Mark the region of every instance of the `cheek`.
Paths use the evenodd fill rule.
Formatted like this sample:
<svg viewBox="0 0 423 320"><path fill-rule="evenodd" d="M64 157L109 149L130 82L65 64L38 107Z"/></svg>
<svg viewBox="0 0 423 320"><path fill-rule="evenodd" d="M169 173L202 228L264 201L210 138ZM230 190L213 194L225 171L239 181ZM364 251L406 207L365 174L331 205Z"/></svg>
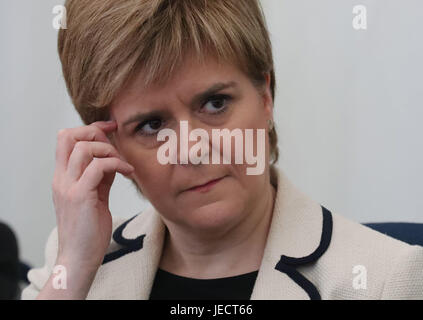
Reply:
<svg viewBox="0 0 423 320"><path fill-rule="evenodd" d="M142 189L143 193L146 197L153 196L159 192L163 194L169 184L170 166L160 164L157 160L157 149L146 149L135 143L131 146L127 146L125 154L126 160L135 168L134 177L138 186Z"/></svg>
<svg viewBox="0 0 423 320"><path fill-rule="evenodd" d="M128 140L125 144L121 144L121 151L127 161L134 167L138 174L149 169L153 165L157 162L157 153L155 148L148 149L134 139L129 141Z"/></svg>
<svg viewBox="0 0 423 320"><path fill-rule="evenodd" d="M137 177L142 181L140 182L148 183L149 181L158 182L165 178L167 174L167 167L170 167L165 165L161 165L157 160L157 152L153 152L147 156L143 154L136 158L135 157L133 165L135 169Z"/></svg>
<svg viewBox="0 0 423 320"><path fill-rule="evenodd" d="M265 174L255 175L249 175L246 173L248 168L256 165L242 164L231 164L231 174L234 178L240 189L245 190L250 190L249 193L254 192L253 190L262 190L263 181L265 181Z"/></svg>
<svg viewBox="0 0 423 320"><path fill-rule="evenodd" d="M171 172L169 166L159 164L156 160L155 162L143 163L137 167L135 167L135 179L137 184L147 198L154 203L158 199L164 200L163 196L171 194L170 184L169 184Z"/></svg>
<svg viewBox="0 0 423 320"><path fill-rule="evenodd" d="M250 95L252 96L245 97L241 103L237 105L236 111L233 114L229 123L228 121L228 127L232 128L249 129L266 128L266 114L265 110L263 106L256 96Z"/></svg>
<svg viewBox="0 0 423 320"><path fill-rule="evenodd" d="M262 176L266 171L267 165L269 161L269 154L270 150L269 141L269 135L266 126L267 124L265 118L262 119L262 115L256 113L255 118L253 114L247 114L243 116L242 121L238 125L240 126L229 128L233 130L237 128L241 129L240 134L232 138L231 149L231 161L233 170L238 177L241 183L248 189L254 189L261 181L257 175ZM224 158L225 154L223 144L221 144L220 149L221 157Z"/></svg>

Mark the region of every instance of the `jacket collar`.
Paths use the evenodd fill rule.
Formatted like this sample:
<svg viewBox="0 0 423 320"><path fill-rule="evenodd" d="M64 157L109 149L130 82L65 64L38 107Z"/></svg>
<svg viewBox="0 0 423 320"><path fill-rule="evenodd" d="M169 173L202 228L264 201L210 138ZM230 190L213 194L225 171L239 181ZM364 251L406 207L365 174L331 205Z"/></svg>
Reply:
<svg viewBox="0 0 423 320"><path fill-rule="evenodd" d="M261 264L253 290L251 299L320 299L320 295L312 279L306 279L299 270L303 266L310 265L319 259L324 253L330 244L332 228L331 212L298 190L291 182L282 170L276 167L271 167L271 180L277 189L271 224ZM148 299L153 283L156 271L159 265L165 237L165 226L156 210L151 205L148 209L128 220L115 229L112 240L119 246L107 254L96 276L109 283L110 292L103 298L128 299ZM112 272L115 276L101 277L103 272ZM98 296L93 289L87 298Z"/></svg>
<svg viewBox="0 0 423 320"><path fill-rule="evenodd" d="M273 173L277 175L278 188L271 225L261 265L252 294L251 299L321 299L320 294L313 283L313 279L306 279L298 269L303 266L307 266L317 261L324 253L330 244L332 232L332 217L329 211L296 188L282 170L278 169Z"/></svg>

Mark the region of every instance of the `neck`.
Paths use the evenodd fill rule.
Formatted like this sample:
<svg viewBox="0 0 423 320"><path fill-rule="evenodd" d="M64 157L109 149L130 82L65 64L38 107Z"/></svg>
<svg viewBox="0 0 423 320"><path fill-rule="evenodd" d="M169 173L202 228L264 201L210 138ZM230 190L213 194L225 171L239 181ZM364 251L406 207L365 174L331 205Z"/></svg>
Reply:
<svg viewBox="0 0 423 320"><path fill-rule="evenodd" d="M249 212L241 222L232 228L224 231L226 233L213 236L207 235L201 238L188 232L179 231L176 227L166 228L166 234L160 266L163 270L186 277L202 279L227 277L259 270L270 226L276 194L275 188L269 183L263 196Z"/></svg>

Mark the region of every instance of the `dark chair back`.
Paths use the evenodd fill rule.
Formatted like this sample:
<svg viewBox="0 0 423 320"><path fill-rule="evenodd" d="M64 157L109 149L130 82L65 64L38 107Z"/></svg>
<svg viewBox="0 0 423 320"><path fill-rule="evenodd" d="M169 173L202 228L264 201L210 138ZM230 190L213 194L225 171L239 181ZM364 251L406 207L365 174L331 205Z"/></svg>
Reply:
<svg viewBox="0 0 423 320"><path fill-rule="evenodd" d="M375 230L385 234L396 239L400 240L412 245L418 245L423 246L423 223L416 223L394 222L386 222L382 223L364 223L364 225L369 227Z"/></svg>

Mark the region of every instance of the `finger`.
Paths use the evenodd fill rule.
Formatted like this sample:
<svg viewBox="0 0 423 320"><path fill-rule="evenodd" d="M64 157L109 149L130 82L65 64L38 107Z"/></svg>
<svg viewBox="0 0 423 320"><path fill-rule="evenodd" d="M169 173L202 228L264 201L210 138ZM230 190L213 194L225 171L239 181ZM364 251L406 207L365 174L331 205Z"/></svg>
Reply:
<svg viewBox="0 0 423 320"><path fill-rule="evenodd" d="M85 169L94 158L99 158L114 157L119 158L123 160L117 150L111 145L107 143L94 141L78 141L75 145L68 162L68 166L66 172L66 177L68 182L73 182L79 179Z"/></svg>
<svg viewBox="0 0 423 320"><path fill-rule="evenodd" d="M59 172L65 172L67 167L69 158L72 151L76 142L81 141L98 141L108 143L111 141L107 138L106 134L116 129L116 122L112 123L102 122L95 122L90 125L74 128L69 128L60 130L57 136L56 157L56 167Z"/></svg>
<svg viewBox="0 0 423 320"><path fill-rule="evenodd" d="M107 172L108 173L113 173L118 172L124 175L127 175L133 172L134 168L125 162L120 159L116 158L94 158L90 163L83 173L78 183L80 184L78 189L82 192L88 192L96 190Z"/></svg>

